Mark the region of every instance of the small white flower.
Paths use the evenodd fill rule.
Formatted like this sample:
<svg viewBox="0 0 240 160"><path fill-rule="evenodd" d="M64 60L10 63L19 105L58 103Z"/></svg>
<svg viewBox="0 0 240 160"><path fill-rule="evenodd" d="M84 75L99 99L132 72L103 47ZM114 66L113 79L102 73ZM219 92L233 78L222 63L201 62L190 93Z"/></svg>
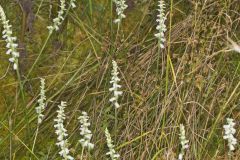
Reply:
<svg viewBox="0 0 240 160"><path fill-rule="evenodd" d="M232 45L229 45L230 50L233 51L240 53L240 45L239 45L231 39L229 37L227 38L228 40L231 44Z"/></svg>
<svg viewBox="0 0 240 160"><path fill-rule="evenodd" d="M70 3L70 4L72 8L76 8L76 3L75 5L76 1L75 3L76 0L71 0Z"/></svg>
<svg viewBox="0 0 240 160"><path fill-rule="evenodd" d="M111 136L107 128L105 130L105 134L107 141L107 145L109 149L109 152L106 153L107 156L108 154L111 158L111 160L115 160L119 159L120 155L117 153L116 152L114 148L116 146L114 146L112 141Z"/></svg>
<svg viewBox="0 0 240 160"><path fill-rule="evenodd" d="M164 34L167 29L166 30L165 20L166 22L165 9L165 4L164 0L159 0L159 10L158 8L159 14L157 16L157 20L156 20L158 24L156 28L157 31L158 29L158 33L155 34L155 37L157 37L159 42L157 43L159 43L159 47L162 48L164 48L164 42L166 41L165 36Z"/></svg>
<svg viewBox="0 0 240 160"><path fill-rule="evenodd" d="M6 48L8 48L7 52L6 53L7 55L11 55L13 57L9 58L9 61L13 63L13 69L16 70L18 69L18 63L19 53L17 51L18 44L15 43L17 39L17 38L12 36L12 32L11 27L13 26L9 25L9 20L7 20L5 13L1 5L0 6L0 19L3 25L3 29L4 29L2 33L3 34L2 38L6 41L7 45L6 43Z"/></svg>
<svg viewBox="0 0 240 160"><path fill-rule="evenodd" d="M36 111L38 115L38 124L41 124L43 119L44 115L42 114L45 109L46 105L45 100L46 102L45 89L45 79L41 78L40 83L41 81L40 90L40 98L38 100L38 107L36 107Z"/></svg>
<svg viewBox="0 0 240 160"><path fill-rule="evenodd" d="M118 90L120 89L118 88L122 88L120 87L122 86L117 83L121 80L120 79L118 76L119 72L118 73L118 68L117 64L114 60L112 61L113 69L111 73L112 77L110 82L112 85L112 87L108 90L111 92L113 92L113 97L109 99L111 100L108 101L112 102L115 107L115 108L119 108L120 106L118 102L118 99L120 95L122 95L123 92Z"/></svg>
<svg viewBox="0 0 240 160"><path fill-rule="evenodd" d="M125 1L126 0L114 0L114 2L116 6L116 12L118 16L118 18L114 20L114 23L120 23L124 17L125 19L126 17L126 15L124 13L125 10L128 6Z"/></svg>
<svg viewBox="0 0 240 160"><path fill-rule="evenodd" d="M230 151L234 151L235 149L235 145L237 144L237 140L234 136L234 135L236 132L235 128L234 130L235 123L233 119L229 118L227 118L227 125L225 125L223 126L225 134L225 135L222 137L228 141L228 146Z"/></svg>
<svg viewBox="0 0 240 160"><path fill-rule="evenodd" d="M88 123L89 117L86 112L82 112L82 117L81 115L78 119L80 120L81 127L80 128L80 135L81 135L84 137L78 141L81 143L81 144L84 149L85 147L89 149L87 150L90 150L94 148L94 144L93 144L90 142L92 137L92 133L88 128L90 125L89 121Z"/></svg>
<svg viewBox="0 0 240 160"><path fill-rule="evenodd" d="M63 100L59 106L58 104L59 110L57 112L58 114L56 119L53 120L57 123L54 126L55 130L56 129L55 133L56 133L58 137L57 138L58 142L55 144L60 147L61 151L60 150L59 155L63 157L64 159L65 160L71 160L75 159L73 157L69 155L68 143L67 136L68 136L67 131L64 127L63 123L65 119L65 115L64 110L66 106L66 102L63 102Z"/></svg>
<svg viewBox="0 0 240 160"><path fill-rule="evenodd" d="M178 157L178 160L183 160L183 154L180 153Z"/></svg>
<svg viewBox="0 0 240 160"><path fill-rule="evenodd" d="M189 144L188 146L189 140L186 139L185 130L184 125L182 124L180 124L180 132L179 137L181 145L181 151L178 158L180 160L182 160L184 155L184 150L188 148L189 148Z"/></svg>

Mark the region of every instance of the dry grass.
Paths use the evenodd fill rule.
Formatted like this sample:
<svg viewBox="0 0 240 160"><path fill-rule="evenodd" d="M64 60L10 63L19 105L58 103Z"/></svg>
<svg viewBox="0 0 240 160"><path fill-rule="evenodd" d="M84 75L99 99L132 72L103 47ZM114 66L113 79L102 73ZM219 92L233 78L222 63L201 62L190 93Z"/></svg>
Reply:
<svg viewBox="0 0 240 160"><path fill-rule="evenodd" d="M23 35L19 42L23 45L21 61L21 73L24 84L25 102L21 98L19 91L19 82L14 72L7 65L4 45L1 41L0 56L0 119L0 159L18 160L23 159L58 159L58 153L53 125L58 103L63 100L69 103L65 110L67 117L65 126L68 130L71 153L75 157L80 157L81 149L76 142L79 138L79 126L77 118L83 110L89 113L95 149L83 159L106 159L107 148L104 133L105 128L108 127L121 158L127 160L162 160L172 160L177 157L180 151L179 136L179 126L182 122L185 126L187 137L190 141L190 147L187 151L185 159L194 160L227 159L227 145L223 138L223 126L227 117L233 117L237 123L237 129L236 138L240 138L239 126L240 88L240 54L233 52L229 52L227 36L237 42L240 35L240 8L238 0L209 0L177 1L167 2L168 19L167 24L168 31L166 35L169 39L164 50L157 50L157 41L154 37L157 2L152 0L142 3L133 3L129 0L128 3L132 6L126 11L127 18L123 20L116 38L116 25L111 26L110 1L79 1L77 10L70 10L59 32L53 34L48 41L39 61L29 74L29 70L39 54L47 37L47 27L57 12L57 1L52 1L53 9L49 12L49 2L44 1L34 22L33 30L21 29L31 24L28 19L23 17L33 12L21 10L16 1L4 1L1 5L6 9L6 13L13 25L14 32L19 36ZM114 110L109 100L111 96L109 90L110 73L112 68L111 59L117 60L119 66L123 95L120 99L121 107L118 112L118 127L115 131L114 125L115 121ZM37 117L35 113L39 91L39 77L44 77L46 81L48 103L43 123L40 127L34 153L31 150L36 128ZM33 13L37 11L41 1L35 1ZM234 154L234 159L238 159L240 155L238 149Z"/></svg>

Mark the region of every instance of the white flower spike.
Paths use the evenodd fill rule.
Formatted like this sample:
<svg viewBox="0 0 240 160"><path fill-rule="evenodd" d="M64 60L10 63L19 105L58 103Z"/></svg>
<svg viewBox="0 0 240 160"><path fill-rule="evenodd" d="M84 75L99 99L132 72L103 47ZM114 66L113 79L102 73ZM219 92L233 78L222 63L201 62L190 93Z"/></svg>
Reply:
<svg viewBox="0 0 240 160"><path fill-rule="evenodd" d="M181 145L181 151L178 157L178 160L183 160L184 153L184 149L185 150L190 147L189 146L188 144L189 142L186 138L184 125L182 124L180 124L180 132L179 137Z"/></svg>
<svg viewBox="0 0 240 160"><path fill-rule="evenodd" d="M115 108L119 108L120 106L118 102L118 99L120 95L122 95L123 92L118 90L120 89L118 88L122 88L120 87L122 86L117 83L121 80L120 79L118 76L119 72L118 71L118 67L116 61L112 60L114 61L112 61L113 69L111 73L112 77L110 82L112 85L112 87L108 90L111 92L113 92L113 97L108 101L112 102L115 107Z"/></svg>
<svg viewBox="0 0 240 160"><path fill-rule="evenodd" d="M80 130L80 132L81 130L80 135L84 137L78 141L81 143L81 144L83 148L88 148L88 150L90 150L94 148L94 144L93 144L90 142L92 137L92 133L88 128L90 125L91 124L87 121L89 121L89 117L87 113L86 112L82 112L82 115L78 118L80 122L81 125Z"/></svg>
<svg viewBox="0 0 240 160"><path fill-rule="evenodd" d="M125 10L128 6L125 1L126 0L114 0L114 2L116 6L116 12L118 16L118 18L114 20L114 23L120 24L123 18L126 18L126 15L124 13Z"/></svg>
<svg viewBox="0 0 240 160"><path fill-rule="evenodd" d="M105 130L105 134L107 141L107 145L109 149L109 152L106 153L106 155L109 155L111 159L111 160L115 160L119 159L120 155L117 153L116 152L114 148L116 146L114 146L112 141L111 136L107 128Z"/></svg>
<svg viewBox="0 0 240 160"><path fill-rule="evenodd" d="M235 123L233 119L229 118L227 118L227 125L225 125L223 126L225 134L224 134L223 138L227 140L228 141L228 145L230 152L234 151L235 149L235 145L237 144L237 140L234 136L234 135L236 132L235 128L234 130Z"/></svg>
<svg viewBox="0 0 240 160"><path fill-rule="evenodd" d="M55 130L56 129L55 133L57 134L58 138L57 137L58 142L55 144L60 147L61 151L60 150L59 155L63 157L64 159L65 160L71 160L75 159L73 157L69 155L69 151L70 152L68 148L68 141L66 137L68 136L67 131L64 127L64 125L63 123L65 119L65 115L64 110L66 106L66 102L63 102L63 100L59 106L58 105L59 109L57 112L58 114L56 119L53 120L57 123L54 126Z"/></svg>
<svg viewBox="0 0 240 160"><path fill-rule="evenodd" d="M45 92L45 79L41 78L40 83L41 81L40 90L40 97L38 101L38 106L36 107L36 111L38 115L38 124L41 124L44 116L43 114L43 110L44 111L46 107L46 102L45 104L46 99Z"/></svg>
<svg viewBox="0 0 240 160"><path fill-rule="evenodd" d="M64 19L64 13L66 9L66 1L64 0L60 0L60 10L58 11L58 15L57 17L53 19L53 25L51 26L46 27L48 28L50 33L52 33L54 30L57 31L59 30L59 26L60 26Z"/></svg>
<svg viewBox="0 0 240 160"><path fill-rule="evenodd" d="M6 46L8 49L6 53L7 55L11 55L13 57L9 58L9 61L13 63L13 69L16 70L18 69L18 64L19 52L17 52L17 50L18 44L16 42L17 38L12 36L12 31L11 27L13 26L9 25L9 20L7 20L5 13L1 5L0 6L0 19L4 29L2 33L3 34L2 38L6 41L7 45Z"/></svg>
<svg viewBox="0 0 240 160"><path fill-rule="evenodd" d="M165 12L165 4L164 0L159 0L159 10L158 8L159 14L157 16L157 20L156 20L158 24L156 28L156 30L159 32L155 34L155 37L159 38L158 39L159 47L163 49L164 47L164 42L166 41L165 36L165 31L167 30L166 27L165 23L166 19Z"/></svg>

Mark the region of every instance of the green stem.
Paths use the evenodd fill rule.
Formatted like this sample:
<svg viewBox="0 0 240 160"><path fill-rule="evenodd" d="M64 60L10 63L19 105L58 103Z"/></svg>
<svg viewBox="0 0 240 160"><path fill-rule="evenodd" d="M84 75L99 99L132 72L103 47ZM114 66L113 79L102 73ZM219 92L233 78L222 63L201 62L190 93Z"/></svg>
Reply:
<svg viewBox="0 0 240 160"><path fill-rule="evenodd" d="M91 22L92 24L92 21L93 17L92 19L93 13L92 4L92 0L89 0L89 4L90 16Z"/></svg>
<svg viewBox="0 0 240 160"><path fill-rule="evenodd" d="M34 139L33 145L32 147L32 151L34 154L34 150L36 142L36 141L38 134L39 128L39 124L37 127L36 133Z"/></svg>
<svg viewBox="0 0 240 160"><path fill-rule="evenodd" d="M41 0L41 2L35 15L36 16L37 16L39 12L44 0Z"/></svg>
<svg viewBox="0 0 240 160"><path fill-rule="evenodd" d="M118 118L117 120L118 116L118 112L116 106L115 109L115 123L114 127L115 137L115 142L117 139L117 129L118 131L117 127L118 123Z"/></svg>
<svg viewBox="0 0 240 160"><path fill-rule="evenodd" d="M84 148L85 147L82 147L81 156L81 160L83 160Z"/></svg>
<svg viewBox="0 0 240 160"><path fill-rule="evenodd" d="M170 5L170 18L169 27L170 25L169 29L168 44L167 60L166 75L165 94L165 104L167 101L168 90L169 80L169 74L170 60L169 62L171 47L171 28L172 24L173 8L173 0L171 0Z"/></svg>
<svg viewBox="0 0 240 160"><path fill-rule="evenodd" d="M41 49L40 53L39 53L37 58L31 67L27 75L27 79L28 78L35 66L39 60L47 44L49 40L51 35L52 35L52 32L49 32L48 36L44 43L43 47Z"/></svg>

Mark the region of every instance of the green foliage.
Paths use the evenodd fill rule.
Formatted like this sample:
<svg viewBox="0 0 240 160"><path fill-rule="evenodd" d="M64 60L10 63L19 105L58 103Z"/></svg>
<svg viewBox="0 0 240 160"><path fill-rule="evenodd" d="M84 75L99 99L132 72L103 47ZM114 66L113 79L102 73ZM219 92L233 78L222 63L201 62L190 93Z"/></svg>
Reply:
<svg viewBox="0 0 240 160"><path fill-rule="evenodd" d="M119 27L111 22L116 18L115 8L111 4L112 0L87 0L77 1L77 8L69 10L59 31L49 35L46 27L52 24L52 19L57 15L59 0L43 1L34 1L33 7L27 10L17 1L2 0L0 4L5 10L7 17L11 22L14 34L19 40L21 82L9 65L4 41L0 40L0 149L0 159L59 159L53 120L56 115L57 106L61 100L69 102L66 111L66 128L68 129L71 154L75 157L81 157L81 148L77 141L80 137L78 119L81 111L87 111L89 114L95 147L94 151L84 154L83 159L101 160L106 158L107 147L104 132L105 128L108 127L116 146L116 151L121 155L121 159L133 160L138 159L173 159L177 157L180 151L179 138L179 126L182 122L185 126L187 139L189 140L189 148L186 152L186 159L222 159L227 157L227 146L224 142L222 126L226 117L231 117L239 122L240 74L240 54L229 50L229 44L227 36L237 42L240 36L239 15L240 8L237 1L176 1L166 1L167 27L165 49L157 50L157 39L153 36L156 32L157 0L141 1L127 0L128 8L125 13L127 16ZM114 116L114 109L109 101L111 95L109 91L111 75L111 63L113 59L118 63L123 94L119 99L121 106L116 116ZM35 109L39 93L39 77L44 77L46 81L47 106L44 120L39 129L34 152L31 151L36 132L37 124ZM24 86L24 97L22 98L20 92L20 81ZM236 124L237 130L236 136L239 140L239 126ZM235 152L233 157L239 157L239 152ZM172 21L170 26L170 16L172 16ZM39 60L33 65L39 55ZM34 24L30 23L34 17ZM118 126L114 126L116 119ZM28 29L32 24L32 30Z"/></svg>

